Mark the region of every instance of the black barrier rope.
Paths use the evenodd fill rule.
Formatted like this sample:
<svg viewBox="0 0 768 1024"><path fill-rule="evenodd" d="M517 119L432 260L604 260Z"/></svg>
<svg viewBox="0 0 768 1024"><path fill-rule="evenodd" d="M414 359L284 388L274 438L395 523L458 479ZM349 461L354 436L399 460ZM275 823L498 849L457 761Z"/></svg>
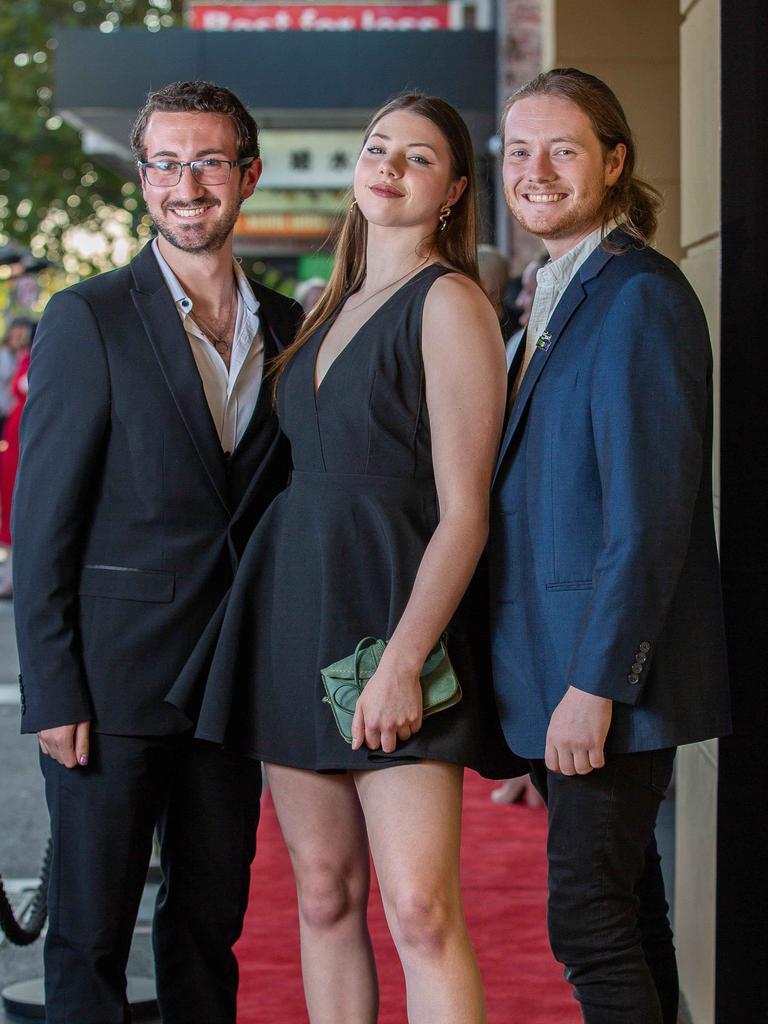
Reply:
<svg viewBox="0 0 768 1024"><path fill-rule="evenodd" d="M19 946L25 946L34 942L39 936L47 918L48 909L47 894L52 852L52 841L49 837L40 872L40 884L36 892L26 917L24 926L17 921L0 876L0 926L10 942Z"/></svg>

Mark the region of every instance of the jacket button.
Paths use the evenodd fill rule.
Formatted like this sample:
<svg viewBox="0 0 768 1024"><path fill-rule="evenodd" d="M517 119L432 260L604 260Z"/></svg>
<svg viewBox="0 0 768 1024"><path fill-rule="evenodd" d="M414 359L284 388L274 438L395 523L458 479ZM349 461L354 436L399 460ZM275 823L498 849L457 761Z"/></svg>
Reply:
<svg viewBox="0 0 768 1024"><path fill-rule="evenodd" d="M648 641L643 641L639 644L639 648L641 652L646 653L650 651L651 646Z"/></svg>
<svg viewBox="0 0 768 1024"><path fill-rule="evenodd" d="M639 676L634 673L630 673L627 678L629 683L633 686L639 682Z"/></svg>
<svg viewBox="0 0 768 1024"><path fill-rule="evenodd" d="M638 651L635 656L636 662L643 664L647 661L647 656L643 651Z"/></svg>
<svg viewBox="0 0 768 1024"><path fill-rule="evenodd" d="M637 674L641 673L643 669L643 665L639 662L635 662L631 667L631 671L633 674Z"/></svg>

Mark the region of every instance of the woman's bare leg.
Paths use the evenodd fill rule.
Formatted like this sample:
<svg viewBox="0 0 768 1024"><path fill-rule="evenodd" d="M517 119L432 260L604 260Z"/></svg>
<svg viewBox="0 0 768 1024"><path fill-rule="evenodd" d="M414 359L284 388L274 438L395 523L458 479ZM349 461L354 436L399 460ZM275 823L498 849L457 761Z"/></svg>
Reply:
<svg viewBox="0 0 768 1024"><path fill-rule="evenodd" d="M296 880L299 908L302 970L306 1001L311 1024L375 1024L378 1013L378 988L366 915L370 882L369 854L364 820L351 774L329 775L268 764L267 774L279 822L288 848Z"/></svg>
<svg viewBox="0 0 768 1024"><path fill-rule="evenodd" d="M486 1024L484 993L476 960L466 929L459 887L459 853L463 772L459 767L442 763L426 762L355 774L387 919L405 973L409 1024Z"/></svg>

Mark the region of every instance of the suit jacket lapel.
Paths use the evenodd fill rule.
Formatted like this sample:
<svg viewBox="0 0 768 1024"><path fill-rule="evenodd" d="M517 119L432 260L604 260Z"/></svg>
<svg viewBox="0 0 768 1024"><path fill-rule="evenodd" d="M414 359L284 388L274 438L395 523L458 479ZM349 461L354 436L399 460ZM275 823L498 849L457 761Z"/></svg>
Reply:
<svg viewBox="0 0 768 1024"><path fill-rule="evenodd" d="M495 481L512 440L520 424L527 404L545 366L569 321L586 296L585 283L598 275L613 254L600 245L587 259L569 285L552 313L546 329L547 347L536 349L524 376L519 390L512 406L503 436L493 480Z"/></svg>
<svg viewBox="0 0 768 1024"><path fill-rule="evenodd" d="M148 244L131 263L136 288L132 292L133 300L174 401L218 497L228 511L226 468L220 441L210 414L201 379L182 324L151 249Z"/></svg>
<svg viewBox="0 0 768 1024"><path fill-rule="evenodd" d="M233 458L237 456L239 452L247 448L272 413L272 378L267 376L270 364L282 346L277 338L267 313L264 308L264 303L260 301L259 314L260 324L264 346L264 357L262 378L257 400L253 413L243 434L233 453Z"/></svg>
<svg viewBox="0 0 768 1024"><path fill-rule="evenodd" d="M232 456L246 449L273 413L273 380L268 374L272 360L293 340L297 326L275 301L273 292L258 282L249 279L254 294L259 303L259 313L260 327L264 343L264 372L256 406L241 440Z"/></svg>

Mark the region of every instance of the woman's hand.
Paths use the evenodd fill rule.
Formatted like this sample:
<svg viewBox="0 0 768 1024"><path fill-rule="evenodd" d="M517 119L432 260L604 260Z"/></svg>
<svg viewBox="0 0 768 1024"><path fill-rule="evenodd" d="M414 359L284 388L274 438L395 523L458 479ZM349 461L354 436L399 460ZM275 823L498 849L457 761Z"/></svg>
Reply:
<svg viewBox="0 0 768 1024"><path fill-rule="evenodd" d="M394 668L386 659L385 655L376 671L367 684L358 700L352 726L352 749L359 749L364 744L372 750L381 749L386 753L392 753L396 748L397 740L405 741L422 727L422 695L418 670L408 667Z"/></svg>

